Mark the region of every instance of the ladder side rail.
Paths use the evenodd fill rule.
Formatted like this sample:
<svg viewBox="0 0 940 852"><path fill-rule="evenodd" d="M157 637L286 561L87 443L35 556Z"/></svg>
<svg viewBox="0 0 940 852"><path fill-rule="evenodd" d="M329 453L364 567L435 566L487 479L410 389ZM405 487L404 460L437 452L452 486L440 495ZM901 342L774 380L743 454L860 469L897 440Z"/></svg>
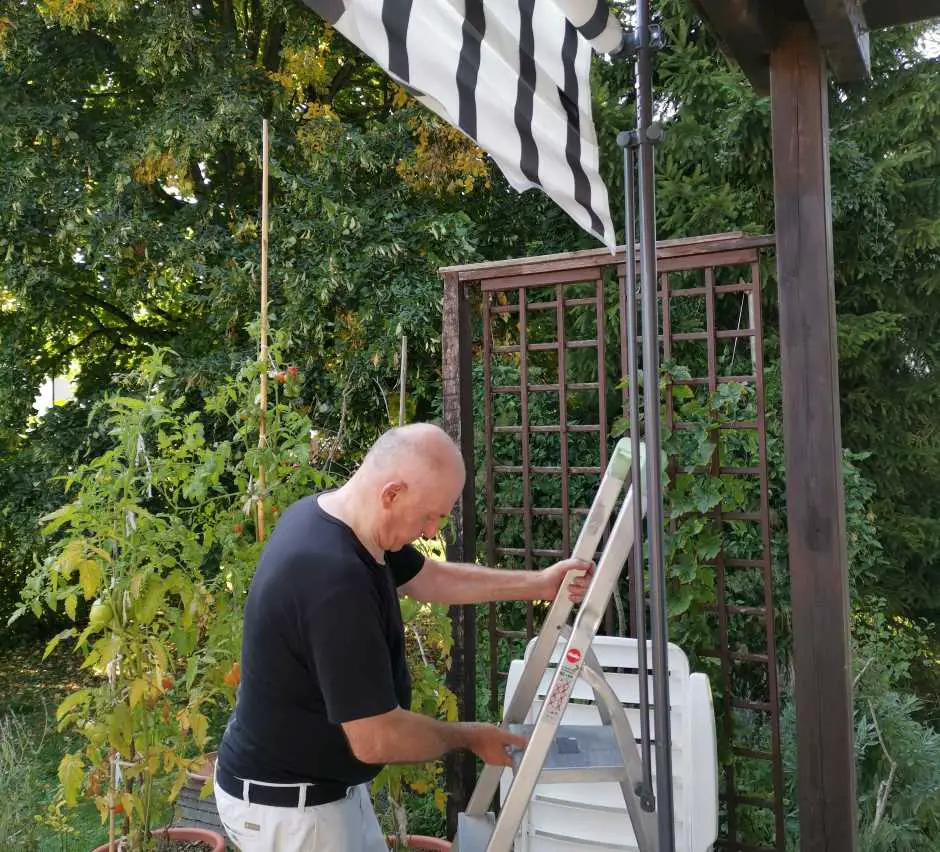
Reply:
<svg viewBox="0 0 940 852"><path fill-rule="evenodd" d="M568 596L568 588L573 577L570 572L554 600L535 644L531 649L522 674L501 722L503 727L524 722L558 640L568 630L567 622L573 606ZM573 549L572 556L587 562L592 561L628 473L630 464L629 442L622 438L617 444ZM503 767L489 765L483 768L465 811L469 816L481 816L487 812L498 789Z"/></svg>
<svg viewBox="0 0 940 852"><path fill-rule="evenodd" d="M513 724L522 722L527 714L541 679L573 607L568 595L568 589L573 577L570 572L561 587L546 617L536 643L530 651L524 672L504 716L504 724ZM626 474L630 470L616 457L624 454L622 446L619 442L614 457L609 464L572 552L572 557L589 563L593 561L601 538L623 486Z"/></svg>
<svg viewBox="0 0 940 852"><path fill-rule="evenodd" d="M621 507L615 524L574 623L546 697L542 704L528 743L524 750L495 826L487 852L508 852L521 822L565 710L569 702L572 689L584 666L584 655L600 625L631 546L634 534L633 495L631 488Z"/></svg>

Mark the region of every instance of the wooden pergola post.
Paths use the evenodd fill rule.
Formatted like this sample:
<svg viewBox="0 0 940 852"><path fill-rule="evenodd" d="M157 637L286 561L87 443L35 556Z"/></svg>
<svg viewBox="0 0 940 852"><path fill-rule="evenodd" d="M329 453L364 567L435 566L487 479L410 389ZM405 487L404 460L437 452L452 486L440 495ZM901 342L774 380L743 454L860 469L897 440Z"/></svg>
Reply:
<svg viewBox="0 0 940 852"><path fill-rule="evenodd" d="M442 345L444 398L443 405L443 427L457 443L467 464L467 474L462 495L452 515L452 528L448 532L448 559L457 562L474 562L476 533L473 404L472 388L469 378L472 374L472 361L470 319L466 287L454 272L444 272ZM462 720L476 719L476 619L474 606L455 605L449 608L453 634L452 665L447 677L447 685L458 697L458 717ZM453 837L456 831L458 813L465 810L473 791L476 774L475 756L464 750L449 754L445 760L449 796L447 804L447 835Z"/></svg>
<svg viewBox="0 0 940 852"><path fill-rule="evenodd" d="M849 593L844 505L828 141L827 71L824 57L811 24L791 23L770 52L770 74L783 407L797 737L797 780L802 851L807 852L851 852L857 848L857 810L853 724L853 691L849 634Z"/></svg>

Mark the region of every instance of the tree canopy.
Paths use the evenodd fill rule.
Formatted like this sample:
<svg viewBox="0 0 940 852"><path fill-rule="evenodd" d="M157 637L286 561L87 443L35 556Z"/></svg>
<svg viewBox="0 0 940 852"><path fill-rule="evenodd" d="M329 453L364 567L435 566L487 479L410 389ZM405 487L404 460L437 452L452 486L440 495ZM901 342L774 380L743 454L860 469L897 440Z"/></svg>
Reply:
<svg viewBox="0 0 940 852"><path fill-rule="evenodd" d="M410 416L433 417L439 404L441 289L436 269L444 264L585 247L592 244L544 195L513 193L480 150L430 116L359 52L301 4L284 0L208 0L199 3L48 0L40 4L0 0L0 359L0 446L6 470L26 471L40 446L48 469L68 465L82 438L43 443L31 420L36 391L45 378L76 367L78 407L97 397L154 345L169 346L180 355L180 383L197 397L253 348L250 327L257 317L261 116L271 121L271 311L289 359L308 369L302 393L314 421L353 453L395 416L399 336L408 334ZM875 585L909 614L940 616L940 456L937 358L940 335L940 205L938 59L924 51L918 28L872 33L872 83L830 88L831 151L844 443L867 456L862 465L876 486L875 520L887 554ZM668 44L656 59L656 100L668 131L657 153L657 213L660 238L736 229L768 233L774 230L769 102L752 91L684 0L661 0L658 7ZM595 116L613 208L623 189L616 132L633 125L631 66L595 62ZM19 476L0 500L13 528L31 528L24 507L48 489L48 480ZM776 358L773 279L766 292L768 358Z"/></svg>

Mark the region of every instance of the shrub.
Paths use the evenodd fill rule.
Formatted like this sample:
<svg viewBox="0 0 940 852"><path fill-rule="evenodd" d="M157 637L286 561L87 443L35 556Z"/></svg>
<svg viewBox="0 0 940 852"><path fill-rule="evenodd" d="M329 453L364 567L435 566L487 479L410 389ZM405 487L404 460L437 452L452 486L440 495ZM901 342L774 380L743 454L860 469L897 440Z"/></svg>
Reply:
<svg viewBox="0 0 940 852"><path fill-rule="evenodd" d="M187 779L187 770L211 744L210 718L230 709L237 684L243 603L261 544L258 529L275 525L278 509L327 479L309 464L310 421L290 404L300 379L295 370L274 370L273 401L266 414L267 442L259 447L257 385L265 365L249 362L233 377L224 378L194 411L185 397L167 398L173 374L168 351L154 351L127 382L129 393L109 395L96 414L106 422L111 446L70 473L66 481L67 502L47 517L44 532L53 542L49 557L29 578L20 612L66 617L74 624L57 634L47 646L47 656L61 641L72 641L93 678L90 686L71 692L57 707L58 723L78 735L82 747L62 757L58 773L62 789L52 812L76 805L82 796L95 801L103 823L114 816L134 851L151 848L150 829L164 815Z"/></svg>

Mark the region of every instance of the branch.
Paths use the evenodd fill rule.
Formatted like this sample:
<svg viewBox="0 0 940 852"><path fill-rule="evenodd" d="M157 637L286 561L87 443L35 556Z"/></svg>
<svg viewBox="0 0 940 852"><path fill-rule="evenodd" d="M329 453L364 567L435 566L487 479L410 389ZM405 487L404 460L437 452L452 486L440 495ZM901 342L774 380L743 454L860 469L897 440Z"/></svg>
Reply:
<svg viewBox="0 0 940 852"><path fill-rule="evenodd" d="M262 56L262 64L265 69L270 72L276 71L279 67L283 36L285 27L283 14L277 13L275 17L269 24L264 44Z"/></svg>
<svg viewBox="0 0 940 852"><path fill-rule="evenodd" d="M897 768L897 762L893 759L888 751L879 726L872 701L869 699L867 703L871 713L873 725L881 747L890 765L889 775L886 780L880 782L877 796L875 816L872 825L872 832L876 831L884 816Z"/></svg>
<svg viewBox="0 0 940 852"><path fill-rule="evenodd" d="M236 24L235 20L233 0L220 0L220 9L223 28L233 35L236 34Z"/></svg>
<svg viewBox="0 0 940 852"><path fill-rule="evenodd" d="M124 322L127 329L134 331L137 335L146 339L164 339L172 336L173 332L167 329L144 326L137 322L130 314L98 296L79 290L75 295L85 304L94 305L101 308ZM112 328L111 331L120 331Z"/></svg>
<svg viewBox="0 0 940 852"><path fill-rule="evenodd" d="M339 69L330 82L328 89L328 103L331 107L335 97L341 88L347 84L352 76L364 63L360 60L351 60L344 63Z"/></svg>
<svg viewBox="0 0 940 852"><path fill-rule="evenodd" d="M259 0L250 0L246 7L248 24L245 29L246 56L251 63L257 62L262 30L262 13Z"/></svg>
<svg viewBox="0 0 940 852"><path fill-rule="evenodd" d="M171 314L163 309L151 304L146 304L145 306L148 311L155 314L172 323L178 323L182 322L182 318Z"/></svg>
<svg viewBox="0 0 940 852"><path fill-rule="evenodd" d="M870 666L874 660L874 658L869 658L854 679L853 684L853 691L858 685L862 677Z"/></svg>

